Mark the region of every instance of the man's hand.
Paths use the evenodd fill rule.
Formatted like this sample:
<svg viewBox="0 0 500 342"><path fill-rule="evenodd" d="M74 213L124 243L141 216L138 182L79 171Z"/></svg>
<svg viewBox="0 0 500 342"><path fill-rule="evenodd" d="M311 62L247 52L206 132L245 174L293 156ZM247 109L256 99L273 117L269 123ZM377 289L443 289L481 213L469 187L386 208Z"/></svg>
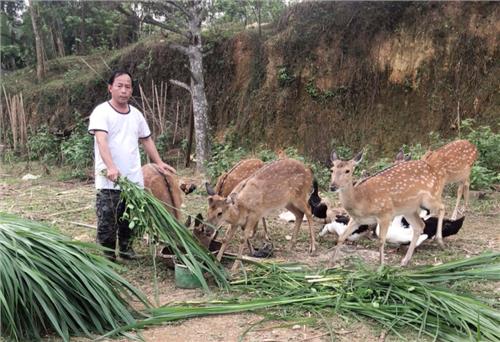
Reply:
<svg viewBox="0 0 500 342"><path fill-rule="evenodd" d="M169 173L177 174L176 173L176 169L169 165L163 162L157 164L159 168L159 171L164 174Z"/></svg>
<svg viewBox="0 0 500 342"><path fill-rule="evenodd" d="M116 168L107 168L106 177L110 180L114 182L116 182L117 179L120 174L119 170Z"/></svg>

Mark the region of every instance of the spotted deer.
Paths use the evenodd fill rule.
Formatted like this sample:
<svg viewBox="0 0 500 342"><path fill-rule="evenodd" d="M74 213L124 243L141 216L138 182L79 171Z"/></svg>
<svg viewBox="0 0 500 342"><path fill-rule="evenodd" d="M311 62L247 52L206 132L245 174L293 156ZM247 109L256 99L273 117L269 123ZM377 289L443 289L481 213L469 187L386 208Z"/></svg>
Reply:
<svg viewBox="0 0 500 342"><path fill-rule="evenodd" d="M259 159L246 159L242 160L236 164L227 172L221 175L218 179L214 191L207 187L207 192L211 197L215 194L223 197L227 197L234 189L240 182L248 178L265 165L264 162ZM270 240L267 229L265 218L262 218L262 222L265 236L265 239L269 241Z"/></svg>
<svg viewBox="0 0 500 342"><path fill-rule="evenodd" d="M144 187L148 190L158 199L163 203L166 208L176 219L180 220L180 210L182 203L182 195L181 191L187 194L191 192L196 188L193 184L189 184L180 180L177 175L172 173L162 174L154 163L152 163L143 165L142 169L144 180Z"/></svg>
<svg viewBox="0 0 500 342"><path fill-rule="evenodd" d="M418 238L422 233L424 224L419 214L422 207L426 208L433 212L439 212L438 230L442 230L442 223L444 215L444 206L441 201L443 186L442 177L434 171L432 167L422 160L397 163L353 186L353 173L355 166L362 160L362 152L349 161L340 160L335 152L332 152L331 158L333 165L331 169L331 182L330 187L331 191L338 191L341 203L351 217L347 229L339 239L332 258L332 263L336 259L339 249L347 237L361 225L379 224L380 228L380 263L384 264L384 248L387 232L390 224L396 215L403 215L414 228L414 234L406 255L401 262L402 267L407 265L413 254Z"/></svg>
<svg viewBox="0 0 500 342"><path fill-rule="evenodd" d="M251 250L249 239L253 237L258 221L274 209L285 207L293 213L296 217L294 230L290 248L292 250L295 245L297 237L302 221L303 215L307 216L310 233L310 253L316 252L315 238L312 226L312 216L307 201L313 178L311 170L295 159L280 159L264 166L247 179L239 183L227 198L214 193L208 199L209 204L207 218L207 222L217 227L224 222L229 223L231 226L225 236L220 250L217 257L220 261L228 244L232 239L238 226L243 229L244 235L240 240L238 255L241 258L246 242ZM236 269L236 262L232 269Z"/></svg>
<svg viewBox="0 0 500 342"><path fill-rule="evenodd" d="M264 162L258 159L246 159L241 161L236 164L227 172L221 175L218 179L215 188L215 193L220 196L227 197L238 184L242 181L255 173L259 169L264 166Z"/></svg>
<svg viewBox="0 0 500 342"><path fill-rule="evenodd" d="M462 197L464 198L464 203L463 212L468 208L469 194L470 176L473 165L477 158L478 152L476 146L466 140L456 140L433 151L429 151L421 158L434 168L444 174L444 184L455 183L459 183L457 191L457 197L456 204L451 217L452 221L457 218L459 204Z"/></svg>

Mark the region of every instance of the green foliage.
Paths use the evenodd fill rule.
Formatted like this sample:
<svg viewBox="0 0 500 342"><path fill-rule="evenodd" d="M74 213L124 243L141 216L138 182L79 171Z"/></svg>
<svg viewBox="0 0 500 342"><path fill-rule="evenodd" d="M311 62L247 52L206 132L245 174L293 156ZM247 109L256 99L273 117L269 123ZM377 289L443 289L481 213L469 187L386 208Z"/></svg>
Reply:
<svg viewBox="0 0 500 342"><path fill-rule="evenodd" d="M393 164L393 160L392 160L388 158L381 158L374 162L370 167L370 173L373 174L374 174L385 169Z"/></svg>
<svg viewBox="0 0 500 342"><path fill-rule="evenodd" d="M231 143L225 144L220 144L216 143L212 145L212 155L211 159L207 162L206 166L207 172L210 178L214 181L223 173L230 169L232 166L249 154L248 151L241 147L234 147Z"/></svg>
<svg viewBox="0 0 500 342"><path fill-rule="evenodd" d="M412 160L416 160L419 159L426 153L427 149L423 147L423 145L419 143L412 145L403 145L403 151L410 154Z"/></svg>
<svg viewBox="0 0 500 342"><path fill-rule="evenodd" d="M271 150L266 149L262 149L257 152L257 158L258 158L264 162L275 160L276 158L277 157L275 152Z"/></svg>
<svg viewBox="0 0 500 342"><path fill-rule="evenodd" d="M61 143L61 151L63 164L71 166L72 171L70 176L73 178L86 179L87 175L86 170L92 166L93 160L93 137L87 133L87 128L82 120L67 140Z"/></svg>
<svg viewBox="0 0 500 342"><path fill-rule="evenodd" d="M474 165L472 169L471 176L471 184L472 188L477 189L485 189L489 188L492 184L496 184L500 183L500 174L487 168L480 165Z"/></svg>
<svg viewBox="0 0 500 342"><path fill-rule="evenodd" d="M305 88L307 93L312 97L310 98L317 99L320 95L320 91L316 86L314 80L309 80L307 83Z"/></svg>
<svg viewBox="0 0 500 342"><path fill-rule="evenodd" d="M326 189L329 187L331 176L329 168L322 164L317 162L312 162L308 163L313 173L314 177L318 182L319 187Z"/></svg>
<svg viewBox="0 0 500 342"><path fill-rule="evenodd" d="M213 26L225 23L236 22L246 25L258 21L258 14L260 13L261 22L263 23L275 21L285 8L285 1L281 0L266 1L256 0L241 0L237 1L231 0L217 0L213 2L214 6L209 9L213 12L214 19L212 22Z"/></svg>
<svg viewBox="0 0 500 342"><path fill-rule="evenodd" d="M164 152L166 152L171 144L171 137L168 131L164 131L164 132L158 135L155 140L155 144L161 156L164 157Z"/></svg>
<svg viewBox="0 0 500 342"><path fill-rule="evenodd" d="M44 163L57 163L60 159L60 152L59 139L55 135L51 133L46 125L42 125L34 134L28 136L28 144L29 157L28 155L29 160L38 160Z"/></svg>
<svg viewBox="0 0 500 342"><path fill-rule="evenodd" d="M497 172L500 171L500 133L494 133L489 126L482 126L474 128L475 121L472 119L468 119L461 122L461 129L466 133L465 138L474 144L478 149L479 153L478 164Z"/></svg>
<svg viewBox="0 0 500 342"><path fill-rule="evenodd" d="M277 71L277 76L278 82L281 87L284 87L289 85L294 82L295 78L295 76L290 74L290 73L286 66L280 66Z"/></svg>
<svg viewBox="0 0 500 342"><path fill-rule="evenodd" d="M475 145L478 149L479 154L476 162L472 170L471 181L472 188L476 189L487 188L496 183L500 183L500 133L494 133L489 126L481 126L474 128L474 119L468 119L461 122L461 127L465 134L465 138Z"/></svg>
<svg viewBox="0 0 500 342"><path fill-rule="evenodd" d="M347 146L341 145L334 139L330 145L335 146L334 150L339 158L345 160L351 159L355 156L351 149ZM366 159L366 150L363 158Z"/></svg>

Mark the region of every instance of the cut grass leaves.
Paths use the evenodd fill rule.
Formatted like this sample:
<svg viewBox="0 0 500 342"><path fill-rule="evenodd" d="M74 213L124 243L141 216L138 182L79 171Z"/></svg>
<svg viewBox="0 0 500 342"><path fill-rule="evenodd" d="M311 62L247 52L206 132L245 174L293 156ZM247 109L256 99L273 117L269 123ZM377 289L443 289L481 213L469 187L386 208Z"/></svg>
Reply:
<svg viewBox="0 0 500 342"><path fill-rule="evenodd" d="M19 341L38 340L44 335L55 333L66 341L73 335L93 337L97 334L103 334L120 326L134 323L137 317L146 317L132 308L130 303L134 301L143 306L150 307L147 299L112 269L112 264L103 257L88 252L90 248L96 249L96 245L71 240L47 225L0 212L0 332L6 339Z"/></svg>

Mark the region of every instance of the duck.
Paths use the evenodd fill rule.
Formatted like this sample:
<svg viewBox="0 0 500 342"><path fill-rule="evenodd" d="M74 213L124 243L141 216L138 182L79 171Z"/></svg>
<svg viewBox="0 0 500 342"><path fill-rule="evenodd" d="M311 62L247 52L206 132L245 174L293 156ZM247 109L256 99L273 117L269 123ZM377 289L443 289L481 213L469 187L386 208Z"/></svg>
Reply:
<svg viewBox="0 0 500 342"><path fill-rule="evenodd" d="M394 218L389 228L386 238L387 242L397 245L406 245L411 242L413 235L413 230L407 220L401 215ZM417 240L417 247L425 241L432 238L436 235L437 229L438 218L431 216L428 210L424 209L419 213L425 224L424 231ZM346 215L337 215L334 221L325 225L319 235L321 238L328 233L335 233L340 237L345 231L350 218ZM445 218L443 221L443 231L442 229L443 238L457 234L463 225L466 216L454 220ZM353 241L357 241L363 237L367 237L369 232L373 230L373 226L362 225L350 235L346 240ZM378 237L380 228L377 224L375 232Z"/></svg>
<svg viewBox="0 0 500 342"><path fill-rule="evenodd" d="M288 211L287 211L280 213L279 216L280 219L285 221L288 222L295 222L295 216L292 212ZM307 219L305 215L304 214L302 221L307 221Z"/></svg>
<svg viewBox="0 0 500 342"><path fill-rule="evenodd" d="M405 245L410 244L413 236L413 229L407 220L403 216L399 215L394 218L387 232L386 241L396 245ZM423 209L420 214L420 216L423 220L425 225L422 234L418 237L416 245L417 247L427 240L435 237L437 230L438 218L431 216L427 209ZM465 215L455 220L443 218L443 227L442 232L443 238L457 234L463 225L465 219ZM380 229L378 224L375 231L378 237Z"/></svg>
<svg viewBox="0 0 500 342"><path fill-rule="evenodd" d="M326 219L327 217L327 212L328 208L327 204L323 202L323 201L319 195L318 187L319 189L318 183L316 179L314 179L313 182L313 191L312 191L308 200L308 203L311 209L311 212L313 216L321 219Z"/></svg>
<svg viewBox="0 0 500 342"><path fill-rule="evenodd" d="M346 231L348 222L350 218L346 215L336 215L335 220L325 225L322 230L319 234L320 237L322 237L328 233L336 233L339 237ZM363 237L367 237L374 227L367 225L362 225L356 229L351 235L347 237L347 240L352 242L357 241Z"/></svg>

